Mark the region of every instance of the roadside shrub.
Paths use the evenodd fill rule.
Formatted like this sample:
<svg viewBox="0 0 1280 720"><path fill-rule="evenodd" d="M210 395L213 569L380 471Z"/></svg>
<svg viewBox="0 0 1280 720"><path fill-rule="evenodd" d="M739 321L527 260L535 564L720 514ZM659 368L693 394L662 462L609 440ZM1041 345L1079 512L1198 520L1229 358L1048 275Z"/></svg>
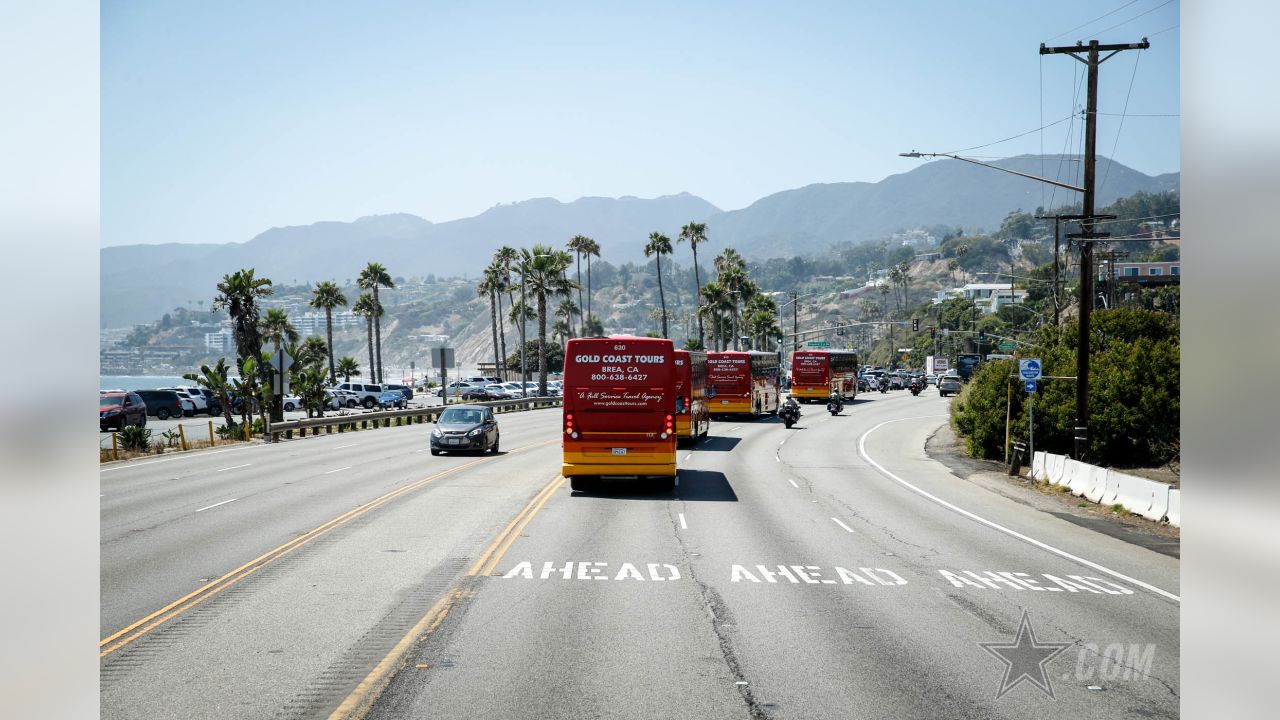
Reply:
<svg viewBox="0 0 1280 720"><path fill-rule="evenodd" d="M122 429L119 434L119 438L122 448L127 451L138 452L146 452L150 449L152 431L143 427L129 426Z"/></svg>
<svg viewBox="0 0 1280 720"><path fill-rule="evenodd" d="M1107 466L1128 467L1168 463L1177 457L1180 433L1180 345L1176 319L1164 313L1124 309L1095 311L1090 372L1090 462ZM1011 437L1027 440L1029 415L1028 398L1015 374L1014 361L999 361L983 364L951 406L952 424L957 433L965 438L967 450L974 458L1003 459L1008 386L1012 382ZM1047 379L1040 382L1034 403L1036 449L1062 454L1071 453L1074 439L1076 381ZM1042 358L1045 376L1072 377L1075 373L1076 325L1067 322L1058 333L1047 327L1040 334L1040 347L1025 354Z"/></svg>

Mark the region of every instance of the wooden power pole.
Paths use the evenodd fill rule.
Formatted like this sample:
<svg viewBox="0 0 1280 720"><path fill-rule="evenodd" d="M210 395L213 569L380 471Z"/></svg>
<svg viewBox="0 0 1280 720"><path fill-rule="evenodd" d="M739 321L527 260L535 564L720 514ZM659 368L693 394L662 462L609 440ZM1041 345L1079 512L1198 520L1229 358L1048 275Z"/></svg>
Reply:
<svg viewBox="0 0 1280 720"><path fill-rule="evenodd" d="M1089 447L1089 413L1088 398L1090 347L1090 320L1094 289L1093 240L1109 236L1094 231L1096 186L1096 142L1098 73L1100 64L1121 51L1148 49L1150 44L1145 37L1140 43L1101 45L1095 40L1073 46L1049 47L1041 43L1039 54L1067 54L1087 65L1087 103L1085 121L1085 142L1084 173L1081 232L1067 236L1081 239L1081 280L1080 284L1077 358L1076 409L1074 444L1074 459L1081 460L1087 456Z"/></svg>

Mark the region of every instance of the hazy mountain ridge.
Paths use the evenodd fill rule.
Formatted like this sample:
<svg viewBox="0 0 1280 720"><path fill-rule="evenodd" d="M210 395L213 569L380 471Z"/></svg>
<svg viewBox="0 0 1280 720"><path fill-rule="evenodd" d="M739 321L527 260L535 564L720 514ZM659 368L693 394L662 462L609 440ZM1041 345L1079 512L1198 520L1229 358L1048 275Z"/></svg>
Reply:
<svg viewBox="0 0 1280 720"><path fill-rule="evenodd" d="M682 225L691 221L706 222L711 248L734 247L747 257L758 259L814 254L839 241L863 242L884 237L903 229L939 224L994 229L1010 210L1032 210L1042 203L1039 183L954 160L929 162L876 183L862 182L816 184L771 194L742 209L725 212L689 192L652 198L585 197L566 203L548 197L496 205L473 217L437 223L406 213L366 216L350 222L324 221L308 225L270 228L244 243L117 246L101 249L101 325L115 327L154 320L167 310L191 300L211 301L222 276L248 266L277 282L290 284L355 277L368 261L383 262L394 276L477 276L498 247L545 243L561 248L572 235L586 234L601 244L603 258L613 263L643 260L643 245L650 232L660 231L675 239ZM1116 163L1107 176L1107 159L1099 158L1098 177L1108 176L1098 198L1098 205L1141 191L1179 190L1180 173L1151 177ZM1040 157L1027 156L994 163L1032 174L1040 174ZM1046 175L1055 174L1060 157L1051 155L1044 160ZM1058 189L1056 202L1074 202L1079 194Z"/></svg>

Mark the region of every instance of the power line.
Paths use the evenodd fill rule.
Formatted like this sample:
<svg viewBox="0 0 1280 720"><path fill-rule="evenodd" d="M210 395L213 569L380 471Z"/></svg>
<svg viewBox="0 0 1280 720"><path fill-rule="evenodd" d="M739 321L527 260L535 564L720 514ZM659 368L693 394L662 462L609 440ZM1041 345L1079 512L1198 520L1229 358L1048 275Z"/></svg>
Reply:
<svg viewBox="0 0 1280 720"><path fill-rule="evenodd" d="M1126 24L1146 15L1171 3L1174 0L1164 0L1166 1L1140 14L1100 31L1096 31L1095 35L1099 35Z"/></svg>
<svg viewBox="0 0 1280 720"><path fill-rule="evenodd" d="M1094 19L1052 37L1047 40L1051 41L1092 24L1098 21L1116 13L1138 2L1138 0L1133 0L1120 7Z"/></svg>
<svg viewBox="0 0 1280 720"><path fill-rule="evenodd" d="M1135 62L1132 74L1115 139L1113 143L1113 149L1111 154L1099 188L1104 190L1111 167L1115 164L1115 154L1118 144L1127 112L1127 107L1129 103L1140 59L1143 51L1139 50L1135 55Z"/></svg>
<svg viewBox="0 0 1280 720"><path fill-rule="evenodd" d="M1180 27L1179 23L1172 26L1156 32L1147 37L1153 37L1178 28Z"/></svg>
<svg viewBox="0 0 1280 720"><path fill-rule="evenodd" d="M1074 122L1069 126L1069 130L1066 136L1062 152L1059 156L1059 164L1054 179L1060 181L1062 176L1062 167L1067 151L1070 146L1071 139L1074 129ZM1073 82L1073 94L1072 107L1074 116L1074 109L1077 105L1080 87L1080 80L1083 76L1082 72L1078 70L1074 73ZM1054 186L1051 192L1048 207L1051 209L1056 198L1056 194L1057 186Z"/></svg>
<svg viewBox="0 0 1280 720"><path fill-rule="evenodd" d="M1135 113L1133 114L1127 114L1128 117L1180 117L1180 113L1153 113L1143 114ZM1095 115L1102 116L1120 116L1123 114L1117 113L1096 112Z"/></svg>
<svg viewBox="0 0 1280 720"><path fill-rule="evenodd" d="M1035 129L1031 130L1000 140L980 145L962 149L949 151L944 154L956 154L975 149L979 149L1006 142L1010 140L1019 138L1055 126L1073 118L1076 114L1073 112L1072 114L1053 122Z"/></svg>

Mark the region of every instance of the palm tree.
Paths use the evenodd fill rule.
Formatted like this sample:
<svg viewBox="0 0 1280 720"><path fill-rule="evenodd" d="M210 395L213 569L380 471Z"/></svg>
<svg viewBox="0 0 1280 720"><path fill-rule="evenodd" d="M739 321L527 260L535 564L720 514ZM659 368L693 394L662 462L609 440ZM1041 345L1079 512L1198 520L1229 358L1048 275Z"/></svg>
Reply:
<svg viewBox="0 0 1280 720"><path fill-rule="evenodd" d="M209 390L217 397L228 427L234 425L232 414L232 404L230 396L231 387L228 380L229 370L225 358L219 358L218 362L212 368L207 365L201 365L200 374L185 374L183 377Z"/></svg>
<svg viewBox="0 0 1280 720"><path fill-rule="evenodd" d="M563 319L557 319L552 327L552 336L562 347L566 344L568 339L572 336L572 329L567 321Z"/></svg>
<svg viewBox="0 0 1280 720"><path fill-rule="evenodd" d="M371 378L375 383L377 378L374 378L376 357L374 346L374 328L375 318L381 315L382 310L372 294L362 293L352 307L352 313L366 318L367 326Z"/></svg>
<svg viewBox="0 0 1280 720"><path fill-rule="evenodd" d="M260 331L264 340L272 341L276 355L280 355L284 342L293 344L298 341L299 335L285 311L279 308L270 308L260 322ZM283 420L283 409L280 395L275 394L273 388L271 406L272 422L279 422ZM277 373L283 368L272 368ZM283 388L283 378L281 384Z"/></svg>
<svg viewBox="0 0 1280 720"><path fill-rule="evenodd" d="M328 349L329 379L330 384L336 382L336 373L334 359L332 351L333 345L333 337L332 314L334 308L348 306L348 300L336 283L331 281L318 282L313 291L313 297L309 303L311 307L324 310L326 318L326 340Z"/></svg>
<svg viewBox="0 0 1280 720"><path fill-rule="evenodd" d="M706 224L691 222L683 226L677 242L689 242L693 252L695 281L695 306L700 305L702 296L702 288L697 258L697 245L707 242L706 231ZM699 341L700 346L705 346L705 337L703 323L703 314L698 307Z"/></svg>
<svg viewBox="0 0 1280 720"><path fill-rule="evenodd" d="M601 249L598 243L591 238L583 237L582 254L587 258L587 283L586 306L586 319L587 323L593 319L592 306L592 292L591 257L600 257Z"/></svg>
<svg viewBox="0 0 1280 720"><path fill-rule="evenodd" d="M662 316L662 338L669 338L668 323L662 279L662 265L661 260L662 256L671 254L673 250L670 238L658 232L652 232L649 237L649 242L645 245L644 252L646 257L656 256L656 266Z"/></svg>
<svg viewBox="0 0 1280 720"><path fill-rule="evenodd" d="M485 270L481 281L477 286L477 293L482 297L488 295L491 314L491 331L495 363L494 364L494 372L499 373L502 358L500 351L498 340L499 313L497 309L496 298L500 295L502 266L494 261Z"/></svg>
<svg viewBox="0 0 1280 720"><path fill-rule="evenodd" d="M258 327L260 312L258 299L272 294L271 280L264 278L254 278L254 269L250 268L225 276L217 285L219 294L215 297L211 306L212 310L226 309L233 322L233 334L239 359L256 358L261 351L262 340Z"/></svg>
<svg viewBox="0 0 1280 720"><path fill-rule="evenodd" d="M712 319L712 346L715 351L723 351L724 325L725 313L733 308L732 297L725 286L717 280L708 283L702 287L702 297L706 302L700 305L698 310L701 326L701 318L706 317Z"/></svg>
<svg viewBox="0 0 1280 720"><path fill-rule="evenodd" d="M495 253L492 259L503 267L502 285L508 296L508 306L514 308L515 303L514 294L516 287L512 280L512 265L519 259L519 254L513 247L503 245ZM500 337L504 367L506 366L507 353L504 333L505 321L500 326ZM501 309L501 297L499 294L499 318L506 318ZM523 333L521 333L521 339L522 347L524 340ZM501 375L503 379L507 379L505 375Z"/></svg>
<svg viewBox="0 0 1280 720"><path fill-rule="evenodd" d="M580 315L581 311L570 295L562 298L556 306L555 316L564 321L568 329L568 333L565 338L575 337L575 331L573 325L573 318Z"/></svg>
<svg viewBox="0 0 1280 720"><path fill-rule="evenodd" d="M370 262L360 274L358 282L361 289L372 290L373 300L379 311L374 316L375 339L377 354L376 363L371 364L371 372L374 376L374 383L383 383L383 373L381 349L381 334L380 319L382 314L382 307L379 300L379 287L395 288L395 284L385 267L381 264L376 262Z"/></svg>
<svg viewBox="0 0 1280 720"><path fill-rule="evenodd" d="M568 242L568 248L573 251L576 259L576 280L578 284L578 301L579 313L584 306L582 288L581 261L582 257L592 240L586 236L578 234L572 237Z"/></svg>
<svg viewBox="0 0 1280 720"><path fill-rule="evenodd" d="M527 294L531 294L536 302L538 325L539 353L539 375L538 388L539 396L545 396L548 369L547 356L547 304L548 298L568 295L570 291L576 287L576 283L568 280L562 273L572 261L568 253L555 251L548 245L534 245L532 249L522 251L522 274L525 280Z"/></svg>
<svg viewBox="0 0 1280 720"><path fill-rule="evenodd" d="M337 373L344 377L344 382L350 382L351 376L360 376L360 368L358 362L353 358L349 356L344 356L338 360L336 367Z"/></svg>
<svg viewBox="0 0 1280 720"><path fill-rule="evenodd" d="M308 336L299 348L298 361L303 366L321 365L326 359L332 357L329 346L324 339L318 336Z"/></svg>

